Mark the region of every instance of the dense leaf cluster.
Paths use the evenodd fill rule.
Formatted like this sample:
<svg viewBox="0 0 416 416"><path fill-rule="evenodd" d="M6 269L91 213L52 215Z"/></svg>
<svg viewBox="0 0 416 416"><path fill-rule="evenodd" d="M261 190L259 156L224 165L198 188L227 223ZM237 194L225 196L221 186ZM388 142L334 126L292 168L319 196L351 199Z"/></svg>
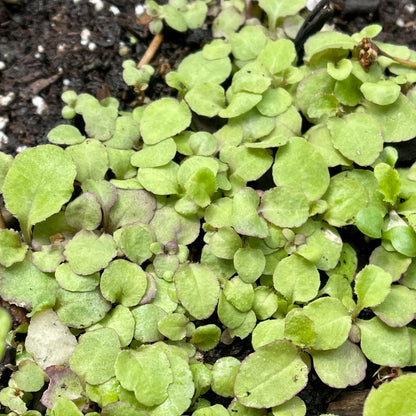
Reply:
<svg viewBox="0 0 416 416"><path fill-rule="evenodd" d="M246 19L244 1L225 2L213 24L214 40L186 58L165 79L178 92L178 98L161 98L128 112L120 111L116 98L98 99L68 90L63 95L65 119L83 118L83 131L70 124L59 125L47 134L50 144L22 151L16 158L0 153L0 189L5 203L4 218L16 217L21 228L0 228L0 294L3 299L26 308L31 318L28 327L9 332L11 318L0 310L1 336L18 349L17 366L6 388L0 391L0 403L13 415L39 416L31 407L33 394L45 388L41 400L49 415L158 416L305 415L306 405L297 395L307 384L311 367L325 384L341 389L364 380L368 360L380 366L402 368L416 365L416 330L412 325L416 310L416 166L396 169L397 151L389 145L416 137L415 71L383 55L367 69L360 64L357 46L363 38L374 38L382 29L375 24L352 36L332 31L321 31L306 42L304 62L298 62L293 40L304 19L298 14L306 1L259 0L257 12L267 14L267 28L259 18ZM370 395L363 415L395 414L399 402L409 414L416 409L407 392L416 388L415 375L403 375ZM206 2L173 1L163 7L149 1L155 33L164 21L178 31L201 26L207 12ZM220 344L250 337L254 352L241 362L236 357L221 357L212 366L204 363L204 353ZM341 237L343 228L355 228L376 247L364 266L358 266L357 250ZM151 82L152 68L140 72L128 61L123 72L129 86ZM416 53L405 48L376 42L380 48L405 60L416 60ZM210 391L231 400L228 408L208 401L204 395ZM28 332L24 343L18 344L16 332Z"/></svg>

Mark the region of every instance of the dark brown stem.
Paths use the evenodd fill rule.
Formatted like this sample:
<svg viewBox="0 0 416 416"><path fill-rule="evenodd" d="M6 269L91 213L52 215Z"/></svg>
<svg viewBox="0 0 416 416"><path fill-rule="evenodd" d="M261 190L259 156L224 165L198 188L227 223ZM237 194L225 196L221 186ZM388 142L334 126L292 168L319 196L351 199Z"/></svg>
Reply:
<svg viewBox="0 0 416 416"><path fill-rule="evenodd" d="M156 35L155 35L148 48L140 61L137 66L139 68L150 63L161 43L163 39L163 35L164 34L160 33Z"/></svg>

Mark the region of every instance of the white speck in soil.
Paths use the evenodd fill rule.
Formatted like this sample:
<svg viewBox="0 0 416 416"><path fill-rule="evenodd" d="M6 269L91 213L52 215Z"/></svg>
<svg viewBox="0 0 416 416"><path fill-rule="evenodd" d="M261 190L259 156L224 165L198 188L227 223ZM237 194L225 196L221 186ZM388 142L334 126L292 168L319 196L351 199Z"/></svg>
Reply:
<svg viewBox="0 0 416 416"><path fill-rule="evenodd" d="M40 115L47 109L47 106L45 101L42 97L38 96L36 96L32 98L32 103L36 108L36 113Z"/></svg>

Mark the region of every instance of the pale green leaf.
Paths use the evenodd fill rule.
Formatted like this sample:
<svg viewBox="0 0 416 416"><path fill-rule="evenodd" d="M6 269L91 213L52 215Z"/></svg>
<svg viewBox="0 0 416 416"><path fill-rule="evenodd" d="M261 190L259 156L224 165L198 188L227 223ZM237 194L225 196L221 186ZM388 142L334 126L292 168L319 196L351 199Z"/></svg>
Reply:
<svg viewBox="0 0 416 416"><path fill-rule="evenodd" d="M399 414L403 416L412 416L416 411L416 402L412 399L416 393L416 374L407 374L394 379L391 382L382 384L378 389L372 389L369 394L364 404L363 416L379 416L381 413L384 416L396 416Z"/></svg>
<svg viewBox="0 0 416 416"><path fill-rule="evenodd" d="M289 303L300 302L304 303L311 300L317 295L320 282L319 273L315 265L307 260L295 254L281 260L277 265L273 275L273 282L275 289L283 295L287 299Z"/></svg>
<svg viewBox="0 0 416 416"><path fill-rule="evenodd" d="M172 98L163 98L153 102L144 110L140 125L141 132L143 140L146 144L155 144L165 139L175 135L186 129L189 125L191 121L191 113L188 107L184 101L180 102Z"/></svg>
<svg viewBox="0 0 416 416"><path fill-rule="evenodd" d="M351 318L347 310L340 300L330 297L322 297L310 303L303 308L304 314L313 321L315 331L317 336L312 347L316 350L329 350L334 349L342 345L348 337L351 326Z"/></svg>
<svg viewBox="0 0 416 416"><path fill-rule="evenodd" d="M100 384L108 380L115 375L114 365L118 354L120 350L120 343L116 331L111 328L102 328L94 331L88 332L80 336L79 343L70 359L70 366L73 371L79 375L81 379L91 384Z"/></svg>
<svg viewBox="0 0 416 416"><path fill-rule="evenodd" d="M220 289L218 279L214 272L206 265L195 263L185 263L179 267L175 274L175 285L179 301L188 312L194 317L198 319L207 319L214 311L218 301Z"/></svg>
<svg viewBox="0 0 416 416"><path fill-rule="evenodd" d="M130 161L132 165L142 168L157 167L165 165L173 159L176 153L176 144L171 137L156 144L143 147L140 151L134 153L131 158Z"/></svg>
<svg viewBox="0 0 416 416"><path fill-rule="evenodd" d="M305 223L309 216L309 203L304 193L296 189L289 186L281 186L267 190L262 196L259 211L266 220L279 227L286 228L298 227Z"/></svg>
<svg viewBox="0 0 416 416"><path fill-rule="evenodd" d="M291 398L304 388L307 383L308 368L301 358L295 346L288 341L278 340L258 348L255 352L249 355L242 363L234 384L234 393L239 402L245 406L257 408L266 408L276 406L285 402Z"/></svg>
<svg viewBox="0 0 416 416"><path fill-rule="evenodd" d="M330 131L334 146L344 156L361 166L368 166L376 160L383 148L383 135L377 120L365 113L352 113L341 118L330 118L328 121L328 127ZM348 136L348 140L344 139Z"/></svg>
<svg viewBox="0 0 416 416"><path fill-rule="evenodd" d="M74 181L76 174L75 167L70 157L58 146L44 145L25 150L17 155L7 174L3 187L3 195L6 207L19 221L21 228L26 240L30 240L31 226L44 220L59 211L62 205L68 201L72 194Z"/></svg>
<svg viewBox="0 0 416 416"><path fill-rule="evenodd" d="M105 269L101 276L100 285L101 292L104 297L105 298L112 303L118 303L128 307L137 305L141 300L146 292L147 284L147 278L145 273L141 267L136 264L123 259L118 259L111 262Z"/></svg>
<svg viewBox="0 0 416 416"><path fill-rule="evenodd" d="M343 389L347 387L356 385L362 381L366 375L367 361L365 357L358 346L348 340L339 347L335 349L324 351L311 351L314 368L321 380L326 384L334 388Z"/></svg>
<svg viewBox="0 0 416 416"><path fill-rule="evenodd" d="M411 343L409 333L407 327L397 328L391 328L381 321L377 316L369 320L357 320L356 323L358 324L361 334L361 348L366 357L374 363L380 365L394 367L402 367L407 365L411 358Z"/></svg>
<svg viewBox="0 0 416 416"><path fill-rule="evenodd" d="M78 144L84 141L86 139L75 126L63 124L56 127L49 131L47 137L50 142L59 145L69 145Z"/></svg>
<svg viewBox="0 0 416 416"><path fill-rule="evenodd" d="M280 148L276 154L275 161L273 167L273 177L274 183L278 186L290 186L304 193L309 201L318 199L324 194L328 187L329 183L329 174L327 166L323 158L313 146L302 138L298 137L292 137L288 143ZM301 165L298 160L302 160Z"/></svg>
<svg viewBox="0 0 416 416"><path fill-rule="evenodd" d="M107 234L97 235L93 231L81 230L74 237L66 246L64 254L71 268L75 273L83 275L89 275L98 271L106 267L109 263L117 254L115 242L111 235Z"/></svg>
<svg viewBox="0 0 416 416"><path fill-rule="evenodd" d="M15 304L25 308L30 311L29 316L37 312L47 308L52 307L55 303L56 292L58 288L58 285L54 278L49 274L42 272L35 267L30 260L30 256L28 254L23 261L14 264L8 268L0 267L0 294L2 299L12 304Z"/></svg>

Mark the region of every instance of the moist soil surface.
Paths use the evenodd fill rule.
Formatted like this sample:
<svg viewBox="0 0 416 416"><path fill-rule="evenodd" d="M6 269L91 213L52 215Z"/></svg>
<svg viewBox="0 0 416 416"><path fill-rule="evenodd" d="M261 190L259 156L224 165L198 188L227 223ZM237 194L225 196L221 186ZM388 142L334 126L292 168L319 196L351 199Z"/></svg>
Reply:
<svg viewBox="0 0 416 416"><path fill-rule="evenodd" d="M127 59L140 60L153 37L144 23L135 13L136 6L143 4L143 0L86 1L82 0L0 0L0 151L14 155L23 149L47 142L46 135L50 129L63 122L61 115L62 103L60 96L64 89L73 89L78 93L87 92L101 99L111 95L118 98L123 109L133 106L139 98L124 84L121 74L121 63ZM334 0L334 15L329 22L346 33L354 33L370 23L380 23L384 29L377 39L407 46L416 50L416 0ZM300 395L308 407L308 416L316 416L329 411L340 416L358 416L362 414L362 406L369 389L373 386L377 366L369 365L367 378L356 387L341 391L325 386L313 372L307 387ZM183 34L166 30L161 47L151 62L157 72L145 94L152 100L175 93L164 84L164 74L176 68L185 55L202 47L210 38L210 30L196 30ZM233 355L242 360L251 351L249 342L244 341L216 349L206 356L206 362L213 362L221 356ZM0 299L1 305L8 307L12 314L16 325L25 320L25 314L19 308L8 305ZM1 385L8 385L2 376ZM132 36L137 40L131 43Z"/></svg>

